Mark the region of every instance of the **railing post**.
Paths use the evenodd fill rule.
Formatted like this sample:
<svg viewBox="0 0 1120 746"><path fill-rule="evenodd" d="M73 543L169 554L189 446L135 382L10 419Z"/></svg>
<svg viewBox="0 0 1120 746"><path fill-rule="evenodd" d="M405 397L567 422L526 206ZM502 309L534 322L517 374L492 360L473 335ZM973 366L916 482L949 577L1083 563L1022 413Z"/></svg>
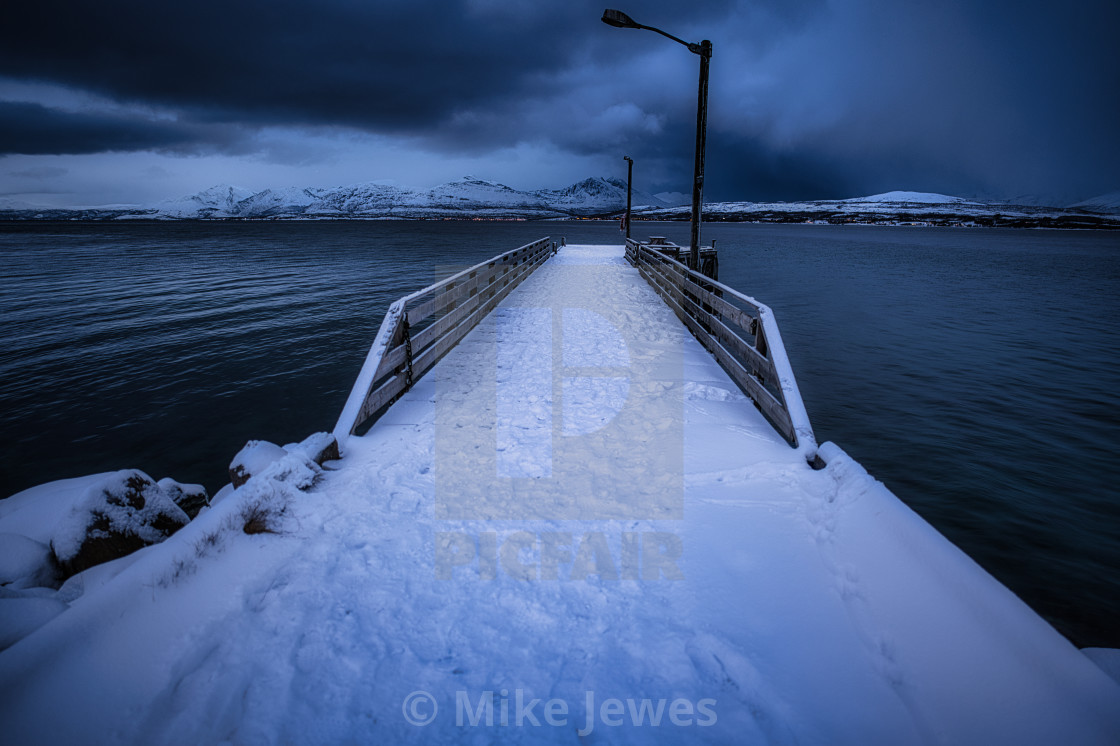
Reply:
<svg viewBox="0 0 1120 746"><path fill-rule="evenodd" d="M413 384L413 357L412 342L409 323L406 309L405 313L402 320L406 362L405 381L405 391L410 390Z"/></svg>
<svg viewBox="0 0 1120 746"><path fill-rule="evenodd" d="M533 271L548 258L552 240L546 237L468 268L453 276L408 295L391 304L349 395L333 432L341 445L364 423L376 418L377 414L408 390L487 313ZM413 335L408 310L411 304L419 331ZM463 285L468 285L454 298L447 296ZM473 303L478 310L471 312L464 309ZM434 318L428 326L421 323L428 317ZM394 361L381 370L390 355ZM416 299L433 296L422 303Z"/></svg>

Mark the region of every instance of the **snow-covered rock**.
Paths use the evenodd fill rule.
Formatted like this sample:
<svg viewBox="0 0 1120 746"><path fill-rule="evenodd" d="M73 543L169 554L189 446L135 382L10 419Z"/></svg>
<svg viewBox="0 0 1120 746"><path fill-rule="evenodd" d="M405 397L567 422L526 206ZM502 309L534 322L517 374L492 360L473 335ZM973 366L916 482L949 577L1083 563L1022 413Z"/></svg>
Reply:
<svg viewBox="0 0 1120 746"><path fill-rule="evenodd" d="M192 484L182 484L170 478L163 478L157 483L158 487L166 493L187 515L192 520L196 517L201 509L209 505L209 499L207 491L202 485Z"/></svg>
<svg viewBox="0 0 1120 746"><path fill-rule="evenodd" d="M251 440L236 454L229 466L229 473L231 481L235 488L243 485L253 476L262 472L273 463L285 457L288 452L283 448L270 442L261 440Z"/></svg>
<svg viewBox="0 0 1120 746"><path fill-rule="evenodd" d="M48 545L59 521L81 500L89 488L111 476L112 471L82 477L53 481L27 489L0 501L0 532L18 534Z"/></svg>
<svg viewBox="0 0 1120 746"><path fill-rule="evenodd" d="M145 546L161 542L190 521L187 515L150 477L138 470L122 470L108 475L88 488L80 500L56 526L51 541L51 547L66 577L98 564L124 556Z"/></svg>
<svg viewBox="0 0 1120 746"><path fill-rule="evenodd" d="M322 465L327 461L339 460L340 456L339 446L337 440L332 434L325 432L319 432L310 436L299 443L285 446L284 451L303 453L318 465Z"/></svg>

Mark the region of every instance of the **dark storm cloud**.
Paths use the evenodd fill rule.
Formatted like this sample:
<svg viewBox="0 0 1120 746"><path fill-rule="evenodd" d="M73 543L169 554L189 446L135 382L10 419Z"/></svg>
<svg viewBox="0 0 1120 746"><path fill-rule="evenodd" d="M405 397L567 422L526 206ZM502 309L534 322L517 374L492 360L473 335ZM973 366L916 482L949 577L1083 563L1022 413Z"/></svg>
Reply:
<svg viewBox="0 0 1120 746"><path fill-rule="evenodd" d="M196 140L196 133L172 123L153 122L135 118L96 113L68 112L48 108L38 104L0 101L0 154L84 154L100 152L174 148L183 146Z"/></svg>
<svg viewBox="0 0 1120 746"><path fill-rule="evenodd" d="M658 188L688 190L695 110L696 56L649 32L610 28L598 22L605 0L554 2L500 0L202 1L187 3L45 1L8 8L0 33L0 76L87 91L123 105L165 111L175 120L118 114L62 112L9 105L0 113L0 152L79 153L118 149L244 150L254 127L345 127L386 135L402 135L434 152L475 156L524 141L615 161L622 150L635 154ZM1027 0L900 2L893 0L654 2L619 3L634 18L692 40L713 40L708 197L716 199L821 198L907 188L963 193L1089 193L1115 190L1120 180L1120 60L1112 37L1120 24L1120 5L1099 1L1061 6Z"/></svg>
<svg viewBox="0 0 1120 746"><path fill-rule="evenodd" d="M12 77L63 83L123 100L144 102L188 110L197 118L279 124L347 125L410 133L438 124L453 114L528 94L540 94L549 74L583 49L591 29L597 29L602 0L558 3L428 0L294 2L290 0L255 2L204 0L180 4L141 2L47 2L22 4L0 29L0 71ZM702 19L726 4L718 2L698 14Z"/></svg>

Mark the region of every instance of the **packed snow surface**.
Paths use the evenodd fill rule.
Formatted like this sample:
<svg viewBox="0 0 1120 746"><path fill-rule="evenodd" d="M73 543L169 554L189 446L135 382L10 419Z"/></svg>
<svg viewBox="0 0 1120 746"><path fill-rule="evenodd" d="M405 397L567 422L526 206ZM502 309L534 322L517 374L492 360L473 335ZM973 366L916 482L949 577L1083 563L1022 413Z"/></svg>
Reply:
<svg viewBox="0 0 1120 746"><path fill-rule="evenodd" d="M0 720L10 743L607 743L611 742L1120 744L1120 688L1090 660L905 506L832 443L820 446L828 467L815 472L776 433L615 248L568 246L534 273L363 436L348 438L341 460L318 467L299 452L279 458L171 537L0 655ZM270 530L246 534L247 517L264 515Z"/></svg>

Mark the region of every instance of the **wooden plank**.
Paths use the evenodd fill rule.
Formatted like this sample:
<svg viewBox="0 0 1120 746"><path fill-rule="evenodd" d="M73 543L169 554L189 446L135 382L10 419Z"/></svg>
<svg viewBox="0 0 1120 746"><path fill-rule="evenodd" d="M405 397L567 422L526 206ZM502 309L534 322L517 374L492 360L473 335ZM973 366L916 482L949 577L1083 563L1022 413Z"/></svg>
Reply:
<svg viewBox="0 0 1120 746"><path fill-rule="evenodd" d="M762 335L762 325L757 324L756 320L713 293L700 287L682 276L680 271L667 262L661 262L660 267L662 276L670 281L688 301L683 307L710 327L721 327L720 335L725 335L727 339L721 339L736 350L746 360L752 361L752 370L761 374L769 380L777 381L777 374L772 361L767 360L764 347L761 351L746 341L745 335L754 336L757 343L761 338L765 346L765 339ZM741 329L740 333L721 322L725 315ZM701 307L701 302L707 302L717 313L713 314ZM757 330L756 335L749 331L753 325Z"/></svg>
<svg viewBox="0 0 1120 746"><path fill-rule="evenodd" d="M471 312L479 303L485 290L485 287L480 292L472 294L454 309L435 322L413 336L413 345L414 357L426 347L433 343L448 330L452 328Z"/></svg>
<svg viewBox="0 0 1120 746"><path fill-rule="evenodd" d="M408 310L409 325L415 326L434 313L442 311L462 298L485 281L489 280L491 273L490 269L486 269L449 288L440 294Z"/></svg>
<svg viewBox="0 0 1120 746"><path fill-rule="evenodd" d="M462 298L472 290L488 283L497 275L507 273L510 268L524 263L530 257L547 248L547 242L542 241L540 246L531 253L527 247L506 255L500 261L494 260L477 270L477 274L452 287L448 287L443 293L419 305L409 309L409 324L416 325L432 314L446 309L454 302Z"/></svg>
<svg viewBox="0 0 1120 746"><path fill-rule="evenodd" d="M787 409L748 372L724 351L724 355L714 351L713 354L729 374L752 399L767 419L791 445L796 444L796 433Z"/></svg>
<svg viewBox="0 0 1120 746"><path fill-rule="evenodd" d="M423 357L433 361L418 371L416 364L418 357L414 354L413 367L414 382L465 335L486 313L552 253L548 238L544 238L456 274L452 277L405 297L402 301L418 299L431 292L446 288L443 294L456 293L455 297L442 299L453 302L470 292L465 305L467 313L485 299L482 307L476 310L446 338L439 339L439 332L432 332L428 337L420 338L420 342L433 341L433 353ZM371 383L373 390L366 395L351 432L360 427L376 413L406 390L405 376L399 370L407 363L402 324L398 324L393 333L393 347L383 354ZM434 297L412 310L419 310L429 315L441 307ZM419 350L418 335L413 337L414 353ZM394 375L379 386L377 381L390 373ZM440 323L441 319L419 333L423 334ZM473 292L484 281L488 283L480 292ZM406 318L411 319L412 314L406 311ZM419 321L427 315L418 315ZM421 308L430 304L429 309Z"/></svg>
<svg viewBox="0 0 1120 746"><path fill-rule="evenodd" d="M414 353L418 353L431 344L436 342L438 338L465 317L478 303L479 299L492 296L496 289L505 286L509 281L510 272L518 271L527 264L523 259L515 264L496 267L486 274L481 274L469 281L472 285L464 285L461 290L465 293L477 287L478 292L471 295L464 302L435 322L413 336ZM547 252L541 251L531 257L537 258L548 256ZM484 278L488 278L485 285L479 285ZM450 292L457 292L459 288Z"/></svg>
<svg viewBox="0 0 1120 746"><path fill-rule="evenodd" d="M726 296L730 296L747 305L760 310L763 304L726 285L693 270L688 269L685 265L668 257L658 256L656 252L650 251L648 247L642 247L641 252L643 257L648 256L656 256L660 261L672 263L676 269L689 277L695 282L711 286L720 290Z"/></svg>
<svg viewBox="0 0 1120 746"><path fill-rule="evenodd" d="M436 341L433 345L414 359L413 366L414 380L417 380L443 357L484 318L538 266L548 257L547 253L539 257L537 261L531 264L522 265L513 281L498 290L479 307L458 325Z"/></svg>
<svg viewBox="0 0 1120 746"><path fill-rule="evenodd" d="M382 358L381 362L376 371L373 380L375 383L389 374L393 374L406 363L406 348L403 343L388 351Z"/></svg>
<svg viewBox="0 0 1120 746"><path fill-rule="evenodd" d="M405 391L405 376L397 375L387 381L368 395L360 410L354 430L362 425L383 407Z"/></svg>
<svg viewBox="0 0 1120 746"><path fill-rule="evenodd" d="M778 374L772 362L752 346L732 329L725 325L719 317L704 310L696 301L684 294L680 288L674 286L675 299L681 308L699 322L707 325L708 329L705 333L712 334L730 352L738 355L741 361L745 361L744 368L749 368L750 372L761 376L765 379L778 383ZM670 267L670 274L679 278L679 274L672 272ZM664 278L671 283L672 276Z"/></svg>
<svg viewBox="0 0 1120 746"><path fill-rule="evenodd" d="M738 385L752 400L786 440L792 443L796 443L796 434L787 409L782 401L776 398L725 348L708 332L699 323L674 296L679 296L680 290L671 285L668 280L647 265L640 265L639 269L659 292L663 299L696 338L716 359ZM651 281L655 276L660 282ZM775 381L778 374L774 373Z"/></svg>
<svg viewBox="0 0 1120 746"><path fill-rule="evenodd" d="M442 291L450 283L457 282L471 272L476 271L486 266L491 266L509 256L525 250L539 249L548 245L548 237L544 237L522 247L504 253L466 269L450 277L408 295L401 299L409 303L438 291Z"/></svg>
<svg viewBox="0 0 1120 746"><path fill-rule="evenodd" d="M767 381L778 382L778 376L773 363L755 349L717 318L713 318L710 327L714 336L718 339L720 343L739 358L751 372Z"/></svg>
<svg viewBox="0 0 1120 746"><path fill-rule="evenodd" d="M471 308L484 298L483 303L458 324L433 341L434 358L428 349L421 352L419 357L415 358L413 367L414 375L417 379L469 332L491 309L550 255L546 252L537 255L535 262L523 264L516 268L515 274L500 287L495 282L472 297Z"/></svg>
<svg viewBox="0 0 1120 746"><path fill-rule="evenodd" d="M688 282L687 286L690 293L694 294L698 302L707 303L722 318L730 320L742 329L745 334L750 334L751 324L755 317L736 307L723 298L693 282Z"/></svg>

